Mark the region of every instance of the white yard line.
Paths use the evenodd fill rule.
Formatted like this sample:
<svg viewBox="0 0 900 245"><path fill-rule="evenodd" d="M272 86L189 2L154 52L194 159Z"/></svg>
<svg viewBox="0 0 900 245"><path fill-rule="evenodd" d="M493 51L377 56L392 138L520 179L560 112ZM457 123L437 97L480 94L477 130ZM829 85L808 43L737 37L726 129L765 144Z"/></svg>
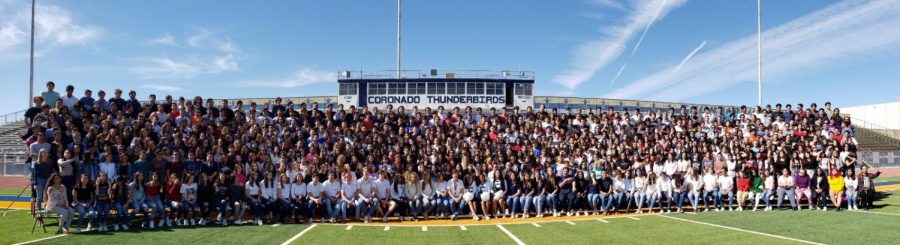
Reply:
<svg viewBox="0 0 900 245"><path fill-rule="evenodd" d="M900 214L891 213L877 212L872 211L858 210L850 210L853 212L867 213L872 214L889 215L896 216L900 216Z"/></svg>
<svg viewBox="0 0 900 245"><path fill-rule="evenodd" d="M422 228L421 228L423 232L428 230L427 226L422 226Z"/></svg>
<svg viewBox="0 0 900 245"><path fill-rule="evenodd" d="M468 230L467 229L467 227L465 226L460 226L460 229L464 231Z"/></svg>
<svg viewBox="0 0 900 245"><path fill-rule="evenodd" d="M277 227L281 225L282 224L276 224L278 223L271 225L271 227Z"/></svg>
<svg viewBox="0 0 900 245"><path fill-rule="evenodd" d="M39 242L43 241L57 238L62 237L67 235L69 234L62 234L54 236L38 239L35 240L19 243L13 245L21 245L33 243Z"/></svg>
<svg viewBox="0 0 900 245"><path fill-rule="evenodd" d="M576 225L574 222L567 220L566 219L565 223L575 226L573 225Z"/></svg>
<svg viewBox="0 0 900 245"><path fill-rule="evenodd" d="M353 227L353 225L348 225L345 230L351 230Z"/></svg>
<svg viewBox="0 0 900 245"><path fill-rule="evenodd" d="M604 223L608 223L610 222L603 219L596 219L600 222Z"/></svg>
<svg viewBox="0 0 900 245"><path fill-rule="evenodd" d="M506 234L518 245L525 245L525 243L523 242L517 237L501 225L497 224L496 226L502 231Z"/></svg>
<svg viewBox="0 0 900 245"><path fill-rule="evenodd" d="M703 222L686 219L668 216L666 215L659 215L662 217L689 222L693 223L706 225L720 228L732 230L744 232L760 235L777 238L787 240L804 243L809 244L823 244L810 241L793 238L777 235L749 230L726 226Z"/></svg>
<svg viewBox="0 0 900 245"><path fill-rule="evenodd" d="M385 226L384 229L384 231L389 231L390 230L390 226Z"/></svg>
<svg viewBox="0 0 900 245"><path fill-rule="evenodd" d="M318 225L316 224L312 224L312 225L303 230L288 240L281 244L282 245L288 245L290 244L301 237L303 235Z"/></svg>
<svg viewBox="0 0 900 245"><path fill-rule="evenodd" d="M537 223L532 223L533 226L537 227L541 227L541 225Z"/></svg>
<svg viewBox="0 0 900 245"><path fill-rule="evenodd" d="M630 219L639 221L640 219L636 217L626 217Z"/></svg>

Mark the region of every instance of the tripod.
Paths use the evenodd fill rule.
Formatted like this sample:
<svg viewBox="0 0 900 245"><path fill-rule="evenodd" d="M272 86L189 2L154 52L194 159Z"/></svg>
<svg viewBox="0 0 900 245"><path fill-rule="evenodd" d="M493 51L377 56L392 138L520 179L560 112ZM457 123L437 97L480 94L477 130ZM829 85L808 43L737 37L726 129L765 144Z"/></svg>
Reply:
<svg viewBox="0 0 900 245"><path fill-rule="evenodd" d="M31 184L29 183L23 188L17 196L15 200L18 200L25 192L31 188ZM15 201L13 201L4 209L6 210L2 212L2 216L6 216L8 212L11 212L16 210L10 210L10 209L15 203ZM34 202L34 198L31 198L30 202L32 207L31 211L33 214L34 208L33 209Z"/></svg>

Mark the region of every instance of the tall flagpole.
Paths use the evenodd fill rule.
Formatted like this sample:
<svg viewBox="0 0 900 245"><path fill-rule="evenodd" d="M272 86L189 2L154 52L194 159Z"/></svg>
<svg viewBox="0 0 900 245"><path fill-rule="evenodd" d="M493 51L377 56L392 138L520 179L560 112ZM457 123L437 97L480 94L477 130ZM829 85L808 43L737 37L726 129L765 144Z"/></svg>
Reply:
<svg viewBox="0 0 900 245"><path fill-rule="evenodd" d="M29 107L34 106L32 98L34 95L33 89L34 79L34 43L35 21L35 4L36 0L32 0L32 4L31 27L31 36L30 59L30 66L29 89L29 94L28 103Z"/></svg>
<svg viewBox="0 0 900 245"><path fill-rule="evenodd" d="M758 48L758 105L761 106L762 104L762 64L761 57L762 59L761 52L761 0L758 0L758 16L757 14L758 19L757 24L758 24L757 28L758 34L757 42Z"/></svg>
<svg viewBox="0 0 900 245"><path fill-rule="evenodd" d="M397 38L396 36L397 42L396 44L397 60L396 68L397 72L397 79L401 78L401 0L397 0L397 24L396 22L397 28Z"/></svg>

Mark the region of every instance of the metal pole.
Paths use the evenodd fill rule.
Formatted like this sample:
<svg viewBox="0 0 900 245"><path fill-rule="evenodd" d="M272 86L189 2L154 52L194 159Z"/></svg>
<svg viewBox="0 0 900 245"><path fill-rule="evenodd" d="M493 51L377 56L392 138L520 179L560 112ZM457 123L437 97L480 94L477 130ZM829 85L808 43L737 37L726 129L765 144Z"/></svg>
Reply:
<svg viewBox="0 0 900 245"><path fill-rule="evenodd" d="M401 78L401 0L397 0L397 38L396 48L397 56L397 62L396 66L397 72L397 79Z"/></svg>
<svg viewBox="0 0 900 245"><path fill-rule="evenodd" d="M758 19L757 24L758 24L757 28L758 34L758 62L758 106L762 106L762 72L761 39L761 0L758 0L758 16L757 14Z"/></svg>
<svg viewBox="0 0 900 245"><path fill-rule="evenodd" d="M28 103L29 107L34 106L32 98L34 95L33 89L34 79L34 43L35 21L35 4L36 0L32 0L32 4L31 27L31 36L30 59L30 66L29 89L29 94Z"/></svg>

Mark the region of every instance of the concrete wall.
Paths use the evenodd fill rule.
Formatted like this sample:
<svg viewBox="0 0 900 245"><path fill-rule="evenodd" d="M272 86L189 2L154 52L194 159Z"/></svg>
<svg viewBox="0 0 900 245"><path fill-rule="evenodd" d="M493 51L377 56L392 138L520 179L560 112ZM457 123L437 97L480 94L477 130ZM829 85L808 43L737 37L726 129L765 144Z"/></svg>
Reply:
<svg viewBox="0 0 900 245"><path fill-rule="evenodd" d="M877 125L889 129L900 130L900 100L892 102L879 104L875 104L840 108L842 113L850 114L851 118L863 121L864 123L860 123L854 122L856 127L873 128L873 125L866 125L866 123Z"/></svg>

